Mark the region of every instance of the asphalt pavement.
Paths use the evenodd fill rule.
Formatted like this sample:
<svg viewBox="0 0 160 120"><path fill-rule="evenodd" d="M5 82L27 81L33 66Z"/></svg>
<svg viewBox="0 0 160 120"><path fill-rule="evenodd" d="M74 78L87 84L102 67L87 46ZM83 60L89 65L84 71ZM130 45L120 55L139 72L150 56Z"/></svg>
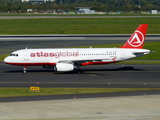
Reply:
<svg viewBox="0 0 160 120"><path fill-rule="evenodd" d="M77 120L81 119L86 120L141 120L160 120L160 108L159 104L160 100L160 91L137 91L135 92L105 93L97 94L78 94L70 95L48 96L20 97L4 98L0 98L0 120L13 120L17 119L22 120L35 120L39 119L48 120ZM32 85L37 85L41 87L108 87L113 87L122 88L126 87L131 88L133 87L138 88L159 88L160 86L160 65L133 65L115 64L99 66L86 66L82 67L83 72L82 74L68 73L57 73L50 69L48 70L41 67L29 67L26 75L21 72L23 68L19 66L13 66L7 65L0 61L0 87L28 87ZM117 43L124 43L126 40L120 40L117 42L117 37L114 41L109 38L111 40L104 40L107 38L102 38L103 40L95 40L91 41L91 36L88 40L85 38L81 38L87 40L69 40L45 40L47 41L40 40L26 41L28 40L21 41L17 40L11 41L3 41L5 40L0 41L1 54L8 53L16 49L20 49L25 47L36 48L56 47L68 47L90 45L98 44ZM154 41L158 41L157 37Z"/></svg>

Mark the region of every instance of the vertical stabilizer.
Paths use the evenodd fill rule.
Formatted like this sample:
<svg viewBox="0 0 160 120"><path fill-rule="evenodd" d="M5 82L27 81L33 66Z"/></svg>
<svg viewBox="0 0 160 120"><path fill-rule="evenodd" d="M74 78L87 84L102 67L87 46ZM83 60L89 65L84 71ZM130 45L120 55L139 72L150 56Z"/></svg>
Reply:
<svg viewBox="0 0 160 120"><path fill-rule="evenodd" d="M131 48L142 49L143 47L144 41L146 36L146 32L148 27L148 24L143 24L139 25L139 26L127 41L122 47L119 48Z"/></svg>

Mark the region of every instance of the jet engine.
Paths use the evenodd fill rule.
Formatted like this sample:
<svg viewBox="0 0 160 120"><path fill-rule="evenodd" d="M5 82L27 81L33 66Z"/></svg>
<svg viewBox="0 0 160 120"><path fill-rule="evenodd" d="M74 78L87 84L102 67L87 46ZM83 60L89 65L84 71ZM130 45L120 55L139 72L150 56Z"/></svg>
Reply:
<svg viewBox="0 0 160 120"><path fill-rule="evenodd" d="M69 71L73 71L74 69L74 65L70 63L57 63L55 67L55 71L65 72Z"/></svg>

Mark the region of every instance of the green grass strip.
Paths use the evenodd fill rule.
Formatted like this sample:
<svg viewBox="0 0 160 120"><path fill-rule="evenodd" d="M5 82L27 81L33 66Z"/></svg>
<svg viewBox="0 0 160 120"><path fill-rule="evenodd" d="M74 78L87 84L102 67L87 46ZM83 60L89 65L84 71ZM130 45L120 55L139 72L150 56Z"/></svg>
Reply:
<svg viewBox="0 0 160 120"><path fill-rule="evenodd" d="M40 91L36 92L34 91L30 91L30 89L28 88L0 88L0 97L9 97L26 96L32 96L49 95L58 95L75 94L83 94L96 93L100 93L117 92L122 92L133 91L137 91L154 90L160 90L160 88L40 88Z"/></svg>
<svg viewBox="0 0 160 120"><path fill-rule="evenodd" d="M147 17L143 18L139 17L141 18L64 18L50 18L42 19L44 18L38 19L0 19L0 23L1 27L0 32L1 35L8 34L132 34L135 29L140 25L138 24L149 24L149 28L147 34L159 34L160 27L159 20L160 22L160 17Z"/></svg>

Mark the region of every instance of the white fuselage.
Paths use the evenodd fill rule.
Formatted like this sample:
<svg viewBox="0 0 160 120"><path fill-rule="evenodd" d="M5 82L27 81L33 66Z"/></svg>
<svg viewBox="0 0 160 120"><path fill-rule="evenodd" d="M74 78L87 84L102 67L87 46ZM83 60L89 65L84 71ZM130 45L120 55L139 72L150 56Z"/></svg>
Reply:
<svg viewBox="0 0 160 120"><path fill-rule="evenodd" d="M77 63L81 66L85 65L98 64L104 64L117 62L129 59L140 56L150 53L150 50L144 49L132 49L114 48L75 48L71 49L26 49L18 50L12 53L10 56L6 57L4 61L9 64L16 65L25 65L29 66L40 65L53 65L60 62L70 62Z"/></svg>

